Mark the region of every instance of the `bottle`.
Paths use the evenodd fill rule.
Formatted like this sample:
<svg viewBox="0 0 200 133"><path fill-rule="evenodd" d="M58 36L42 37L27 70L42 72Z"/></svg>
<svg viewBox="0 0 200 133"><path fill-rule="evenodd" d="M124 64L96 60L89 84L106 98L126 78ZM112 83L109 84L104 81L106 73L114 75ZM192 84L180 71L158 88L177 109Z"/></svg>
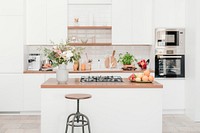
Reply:
<svg viewBox="0 0 200 133"><path fill-rule="evenodd" d="M100 69L100 59L98 59L97 66L98 69Z"/></svg>

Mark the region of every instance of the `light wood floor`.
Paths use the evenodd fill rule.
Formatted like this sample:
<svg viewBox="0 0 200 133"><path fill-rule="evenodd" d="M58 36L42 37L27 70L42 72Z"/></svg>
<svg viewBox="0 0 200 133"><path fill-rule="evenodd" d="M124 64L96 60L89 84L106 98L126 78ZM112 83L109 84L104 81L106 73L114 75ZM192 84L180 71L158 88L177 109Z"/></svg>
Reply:
<svg viewBox="0 0 200 133"><path fill-rule="evenodd" d="M0 133L40 133L40 116L29 116L11 115L0 115ZM163 115L163 133L200 133L200 123L196 123L187 118L186 116L182 115Z"/></svg>

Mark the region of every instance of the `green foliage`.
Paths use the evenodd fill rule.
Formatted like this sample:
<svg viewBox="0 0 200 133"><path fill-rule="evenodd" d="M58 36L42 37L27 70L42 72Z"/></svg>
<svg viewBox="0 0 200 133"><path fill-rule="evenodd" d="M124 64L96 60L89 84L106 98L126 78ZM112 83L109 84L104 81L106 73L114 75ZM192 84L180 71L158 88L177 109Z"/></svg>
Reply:
<svg viewBox="0 0 200 133"><path fill-rule="evenodd" d="M122 63L124 65L130 65L133 63L131 62L137 61L134 56L127 52L124 56L122 53L119 54L119 58L118 62Z"/></svg>
<svg viewBox="0 0 200 133"><path fill-rule="evenodd" d="M72 61L79 61L81 58L81 54L84 52L82 51L86 48L79 47L75 47L75 48L72 52L73 54Z"/></svg>

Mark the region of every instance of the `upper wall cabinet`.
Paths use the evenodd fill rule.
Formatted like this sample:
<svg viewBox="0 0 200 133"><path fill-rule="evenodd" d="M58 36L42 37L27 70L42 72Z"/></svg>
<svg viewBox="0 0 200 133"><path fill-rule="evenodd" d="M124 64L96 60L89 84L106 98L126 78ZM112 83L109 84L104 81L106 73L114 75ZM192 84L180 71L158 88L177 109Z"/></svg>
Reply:
<svg viewBox="0 0 200 133"><path fill-rule="evenodd" d="M132 26L133 26L131 18L132 18L132 0L125 0L127 1L119 0L113 0L112 3L112 43L117 45L124 44L132 44Z"/></svg>
<svg viewBox="0 0 200 133"><path fill-rule="evenodd" d="M29 45L38 45L45 44L47 43L46 38L46 4L46 0L27 0L26 3L26 44Z"/></svg>
<svg viewBox="0 0 200 133"><path fill-rule="evenodd" d="M127 44L146 44L151 45L152 43L152 32L153 34L152 27L152 0L147 0L149 1L143 0L131 0L121 1L113 0L112 3L112 41L114 45Z"/></svg>
<svg viewBox="0 0 200 133"><path fill-rule="evenodd" d="M23 15L23 4L24 0L0 0L0 15L6 15L4 16L9 15L13 15L11 16L16 15Z"/></svg>
<svg viewBox="0 0 200 133"><path fill-rule="evenodd" d="M56 43L58 43L67 39L67 14L67 0L47 0L47 44L49 44L51 40L52 41Z"/></svg>
<svg viewBox="0 0 200 133"><path fill-rule="evenodd" d="M132 36L131 34L132 39L132 43L135 44L141 44L152 45L152 37L153 33L152 24L153 18L152 20L153 15L152 8L153 4L152 0L132 0Z"/></svg>
<svg viewBox="0 0 200 133"><path fill-rule="evenodd" d="M155 28L158 27L174 28L179 27L185 27L185 0L154 0L154 14L155 18L154 22L155 24Z"/></svg>

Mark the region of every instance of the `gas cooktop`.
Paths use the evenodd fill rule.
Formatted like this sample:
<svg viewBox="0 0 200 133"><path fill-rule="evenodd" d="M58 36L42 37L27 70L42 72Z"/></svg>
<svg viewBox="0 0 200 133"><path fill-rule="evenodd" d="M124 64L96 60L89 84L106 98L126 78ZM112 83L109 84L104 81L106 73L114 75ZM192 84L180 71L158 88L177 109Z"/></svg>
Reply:
<svg viewBox="0 0 200 133"><path fill-rule="evenodd" d="M81 76L80 82L123 82L123 80L121 76Z"/></svg>

